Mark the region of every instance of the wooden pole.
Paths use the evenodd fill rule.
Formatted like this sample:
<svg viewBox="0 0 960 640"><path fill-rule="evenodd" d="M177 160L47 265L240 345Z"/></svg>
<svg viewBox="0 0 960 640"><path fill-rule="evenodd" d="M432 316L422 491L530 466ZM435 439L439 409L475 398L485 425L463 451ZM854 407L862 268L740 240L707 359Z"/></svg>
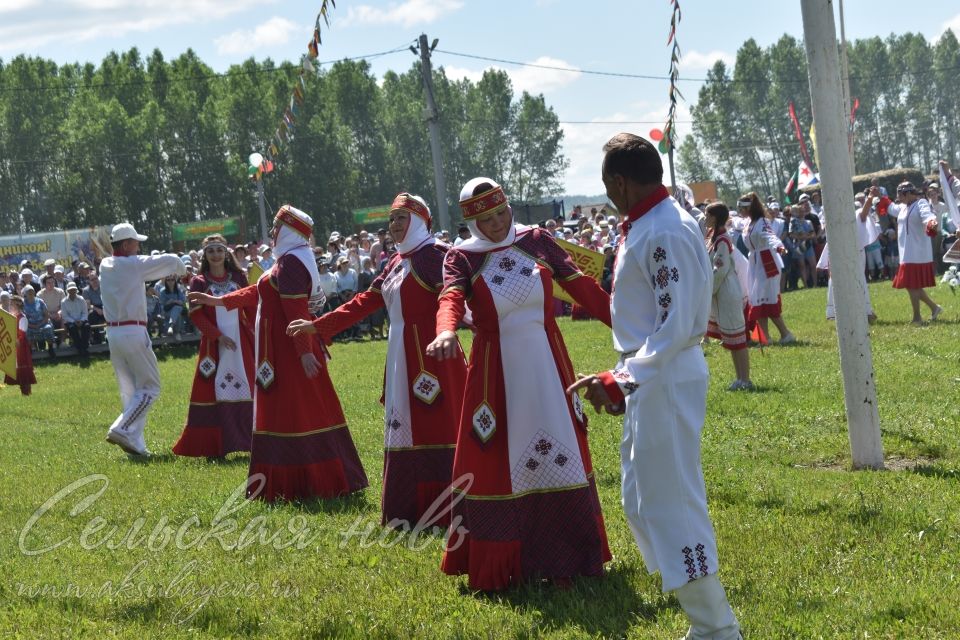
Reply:
<svg viewBox="0 0 960 640"><path fill-rule="evenodd" d="M821 179L829 245L830 265L836 303L836 319L848 430L854 469L868 468L881 469L884 465L871 347L867 321L864 272L854 213L851 167L847 144L847 120L844 114L833 0L801 0L805 43L813 111L818 133Z"/></svg>

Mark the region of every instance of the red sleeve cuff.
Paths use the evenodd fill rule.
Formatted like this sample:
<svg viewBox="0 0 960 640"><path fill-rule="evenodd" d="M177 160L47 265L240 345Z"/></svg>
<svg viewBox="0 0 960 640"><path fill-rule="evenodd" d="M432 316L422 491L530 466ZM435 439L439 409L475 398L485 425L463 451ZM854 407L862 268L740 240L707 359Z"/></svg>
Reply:
<svg viewBox="0 0 960 640"><path fill-rule="evenodd" d="M613 375L613 371L604 371L598 374L598 377L603 385L605 391L613 404L621 404L626 400L622 390Z"/></svg>

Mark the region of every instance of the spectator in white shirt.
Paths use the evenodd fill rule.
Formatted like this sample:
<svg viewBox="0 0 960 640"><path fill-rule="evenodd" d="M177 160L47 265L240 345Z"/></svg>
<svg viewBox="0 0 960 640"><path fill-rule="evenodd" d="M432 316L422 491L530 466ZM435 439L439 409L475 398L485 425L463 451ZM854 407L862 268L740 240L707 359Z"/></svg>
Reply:
<svg viewBox="0 0 960 640"><path fill-rule="evenodd" d="M73 282L69 282L66 287L67 297L61 302L61 317L64 325L70 336L73 345L82 357L88 356L90 329L88 319L88 312L86 300L78 295L78 286Z"/></svg>

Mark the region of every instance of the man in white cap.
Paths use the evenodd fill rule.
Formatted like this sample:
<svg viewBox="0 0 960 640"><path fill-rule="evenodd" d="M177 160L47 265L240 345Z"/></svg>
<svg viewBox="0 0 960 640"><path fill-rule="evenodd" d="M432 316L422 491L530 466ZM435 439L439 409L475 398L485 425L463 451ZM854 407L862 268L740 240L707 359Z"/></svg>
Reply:
<svg viewBox="0 0 960 640"><path fill-rule="evenodd" d="M112 364L118 381L123 409L108 431L106 440L121 447L128 455L149 456L144 436L147 413L160 393L160 378L156 359L147 330L146 304L143 283L160 279L171 273L181 276L187 272L184 264L176 255L139 256L140 243L148 237L138 234L131 223L119 223L112 228L111 237L113 256L104 258L100 266L101 290Z"/></svg>
<svg viewBox="0 0 960 640"><path fill-rule="evenodd" d="M78 294L79 290L76 282L69 282L66 286L66 297L61 304L61 315L63 324L70 336L73 345L81 356L88 356L89 335L90 331L88 319L88 310L86 300Z"/></svg>

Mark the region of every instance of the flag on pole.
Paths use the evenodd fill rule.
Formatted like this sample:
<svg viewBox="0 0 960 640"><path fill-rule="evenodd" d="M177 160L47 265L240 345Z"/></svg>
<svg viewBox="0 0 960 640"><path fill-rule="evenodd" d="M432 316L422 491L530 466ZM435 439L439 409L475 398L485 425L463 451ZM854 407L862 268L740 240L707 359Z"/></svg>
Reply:
<svg viewBox="0 0 960 640"><path fill-rule="evenodd" d="M815 122L813 122L810 128L809 133L811 144L813 148L815 165L817 167L819 167L819 157L817 141L816 133Z"/></svg>
<svg viewBox="0 0 960 640"><path fill-rule="evenodd" d="M940 185L951 219L956 226L960 229L960 210L958 210L958 204L955 199L951 185L942 166L939 169Z"/></svg>
<svg viewBox="0 0 960 640"><path fill-rule="evenodd" d="M801 156L808 166L813 164L810 158L802 133L799 121L796 114L794 104L790 101L788 113L794 128L795 135L800 146Z"/></svg>
<svg viewBox="0 0 960 640"><path fill-rule="evenodd" d="M17 318L13 315L0 309L0 371L15 379L17 375L17 331L18 325Z"/></svg>
<svg viewBox="0 0 960 640"><path fill-rule="evenodd" d="M795 171L784 190L785 198L788 204L792 203L793 194L797 191L798 187L797 185L798 179L798 173L799 172Z"/></svg>
<svg viewBox="0 0 960 640"><path fill-rule="evenodd" d="M819 184L819 175L813 172L812 170L805 161L801 160L797 172L798 177L797 182L797 188L800 189Z"/></svg>

